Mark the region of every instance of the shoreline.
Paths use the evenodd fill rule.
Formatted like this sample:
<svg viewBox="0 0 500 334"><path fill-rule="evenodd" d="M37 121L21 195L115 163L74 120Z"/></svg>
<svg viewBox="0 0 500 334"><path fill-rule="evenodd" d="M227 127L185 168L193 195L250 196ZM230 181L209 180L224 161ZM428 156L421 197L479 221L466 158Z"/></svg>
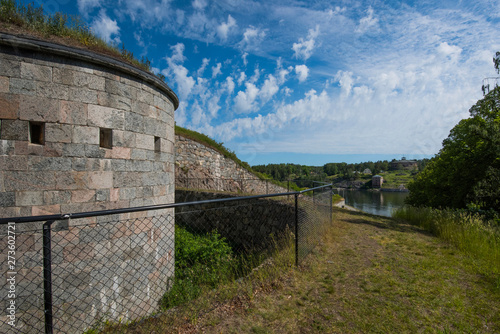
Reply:
<svg viewBox="0 0 500 334"><path fill-rule="evenodd" d="M352 211L361 211L351 206L345 204L345 199L334 204L332 205L338 208L347 210Z"/></svg>

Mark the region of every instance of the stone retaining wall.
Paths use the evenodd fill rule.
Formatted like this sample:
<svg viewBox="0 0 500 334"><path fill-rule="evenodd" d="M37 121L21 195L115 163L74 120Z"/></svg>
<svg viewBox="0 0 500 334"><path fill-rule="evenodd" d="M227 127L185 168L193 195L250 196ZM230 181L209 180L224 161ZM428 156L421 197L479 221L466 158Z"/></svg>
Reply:
<svg viewBox="0 0 500 334"><path fill-rule="evenodd" d="M175 135L175 164L176 188L182 188L250 193L256 194L277 193L287 192L287 189L266 181L260 179L255 175L215 150L198 142L182 136Z"/></svg>
<svg viewBox="0 0 500 334"><path fill-rule="evenodd" d="M294 231L295 221L295 215L294 196L282 196L271 199L258 199L196 205L176 208L176 223L187 228L196 233L207 233L215 230L228 240L235 251L259 251L268 250L273 244L273 238L280 237L285 233ZM230 194L176 190L176 202L190 202L234 197ZM305 215L302 209L300 214Z"/></svg>

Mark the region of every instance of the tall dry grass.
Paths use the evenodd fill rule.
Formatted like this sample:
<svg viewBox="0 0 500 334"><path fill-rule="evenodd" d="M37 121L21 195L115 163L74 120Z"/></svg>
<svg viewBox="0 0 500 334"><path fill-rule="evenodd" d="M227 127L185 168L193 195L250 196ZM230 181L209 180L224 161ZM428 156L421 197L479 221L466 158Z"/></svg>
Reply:
<svg viewBox="0 0 500 334"><path fill-rule="evenodd" d="M453 245L476 260L477 266L481 273L485 274L493 278L497 287L500 288L500 226L493 221L489 221L477 214L473 214L461 211L451 210L441 210L430 208L420 208L407 206L397 210L393 213L393 217L404 220L412 224L423 228L429 231L438 237Z"/></svg>

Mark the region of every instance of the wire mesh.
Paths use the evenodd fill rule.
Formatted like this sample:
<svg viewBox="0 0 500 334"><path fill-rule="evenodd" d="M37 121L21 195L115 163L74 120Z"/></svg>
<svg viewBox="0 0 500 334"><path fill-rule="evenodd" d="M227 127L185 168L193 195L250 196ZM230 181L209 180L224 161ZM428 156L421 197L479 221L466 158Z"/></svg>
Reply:
<svg viewBox="0 0 500 334"><path fill-rule="evenodd" d="M323 229L331 222L331 213L332 191L331 187L326 187L318 189L303 192L298 199L298 223L297 236L298 240L297 245L297 263L300 263L320 242Z"/></svg>
<svg viewBox="0 0 500 334"><path fill-rule="evenodd" d="M51 269L53 333L77 333L92 329L99 329L106 321L123 322L139 319L158 310L158 301L166 291L169 278L174 275L174 249L173 210L169 209L150 217L145 216L136 218L125 219L117 215L64 221L51 227ZM42 235L40 225L36 230L19 232L16 236L18 267L15 277L16 297L15 327L10 326L7 319L1 319L0 332L7 333L43 333L45 329L44 285L43 266Z"/></svg>
<svg viewBox="0 0 500 334"><path fill-rule="evenodd" d="M0 295L2 299L3 310L7 310L7 312L3 312L0 324L0 333L26 333L30 332L42 333L44 330L44 295L42 269L42 241L41 224L32 223L20 226L18 225L1 226L1 233L0 242L2 251L2 255L1 267L2 277L7 280L7 286L0 291ZM15 235L15 248L12 248L12 258L7 251L9 248L8 236ZM12 327L9 322L15 323L16 327ZM7 233L10 231L15 231L15 234ZM13 226L12 230L8 226Z"/></svg>
<svg viewBox="0 0 500 334"><path fill-rule="evenodd" d="M43 223L17 223L15 236L16 260L14 268L8 266L7 252L3 252L1 272L7 279L10 273L15 272L15 327L10 326L9 312L4 313L0 319L0 333L43 333L46 329L47 304L43 294L50 291L53 318L50 324L54 333L98 332L111 324L118 326L146 319L167 309L193 299L205 289L212 289L222 282L241 277L280 247L293 247L289 241L296 237L299 262L318 244L322 226L329 222L331 203L331 188L326 187L295 195L291 194L270 197L234 198L230 201L202 203L184 203L168 209L46 222L50 235L50 275L51 291L44 290L44 250ZM8 225L0 225L0 246L8 250ZM1 289L0 294L3 304L8 306L11 300L8 289ZM298 211L294 211L296 195Z"/></svg>

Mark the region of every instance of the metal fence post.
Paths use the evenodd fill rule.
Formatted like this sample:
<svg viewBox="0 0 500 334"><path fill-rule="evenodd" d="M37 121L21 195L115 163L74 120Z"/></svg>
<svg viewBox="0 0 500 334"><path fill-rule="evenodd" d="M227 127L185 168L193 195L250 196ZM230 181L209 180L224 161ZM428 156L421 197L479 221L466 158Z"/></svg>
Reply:
<svg viewBox="0 0 500 334"><path fill-rule="evenodd" d="M51 224L55 221L48 221L43 224L43 271L44 293L44 306L45 328L45 334L53 334L53 325L52 302L52 286L51 263L52 262L51 255Z"/></svg>
<svg viewBox="0 0 500 334"><path fill-rule="evenodd" d="M298 193L296 193L295 196L295 265L298 266L299 262L299 248L298 250L299 244L299 228L298 223L299 225L298 212Z"/></svg>
<svg viewBox="0 0 500 334"><path fill-rule="evenodd" d="M330 190L330 224L332 223L333 217L333 199L334 191L333 193L333 188L331 185Z"/></svg>

